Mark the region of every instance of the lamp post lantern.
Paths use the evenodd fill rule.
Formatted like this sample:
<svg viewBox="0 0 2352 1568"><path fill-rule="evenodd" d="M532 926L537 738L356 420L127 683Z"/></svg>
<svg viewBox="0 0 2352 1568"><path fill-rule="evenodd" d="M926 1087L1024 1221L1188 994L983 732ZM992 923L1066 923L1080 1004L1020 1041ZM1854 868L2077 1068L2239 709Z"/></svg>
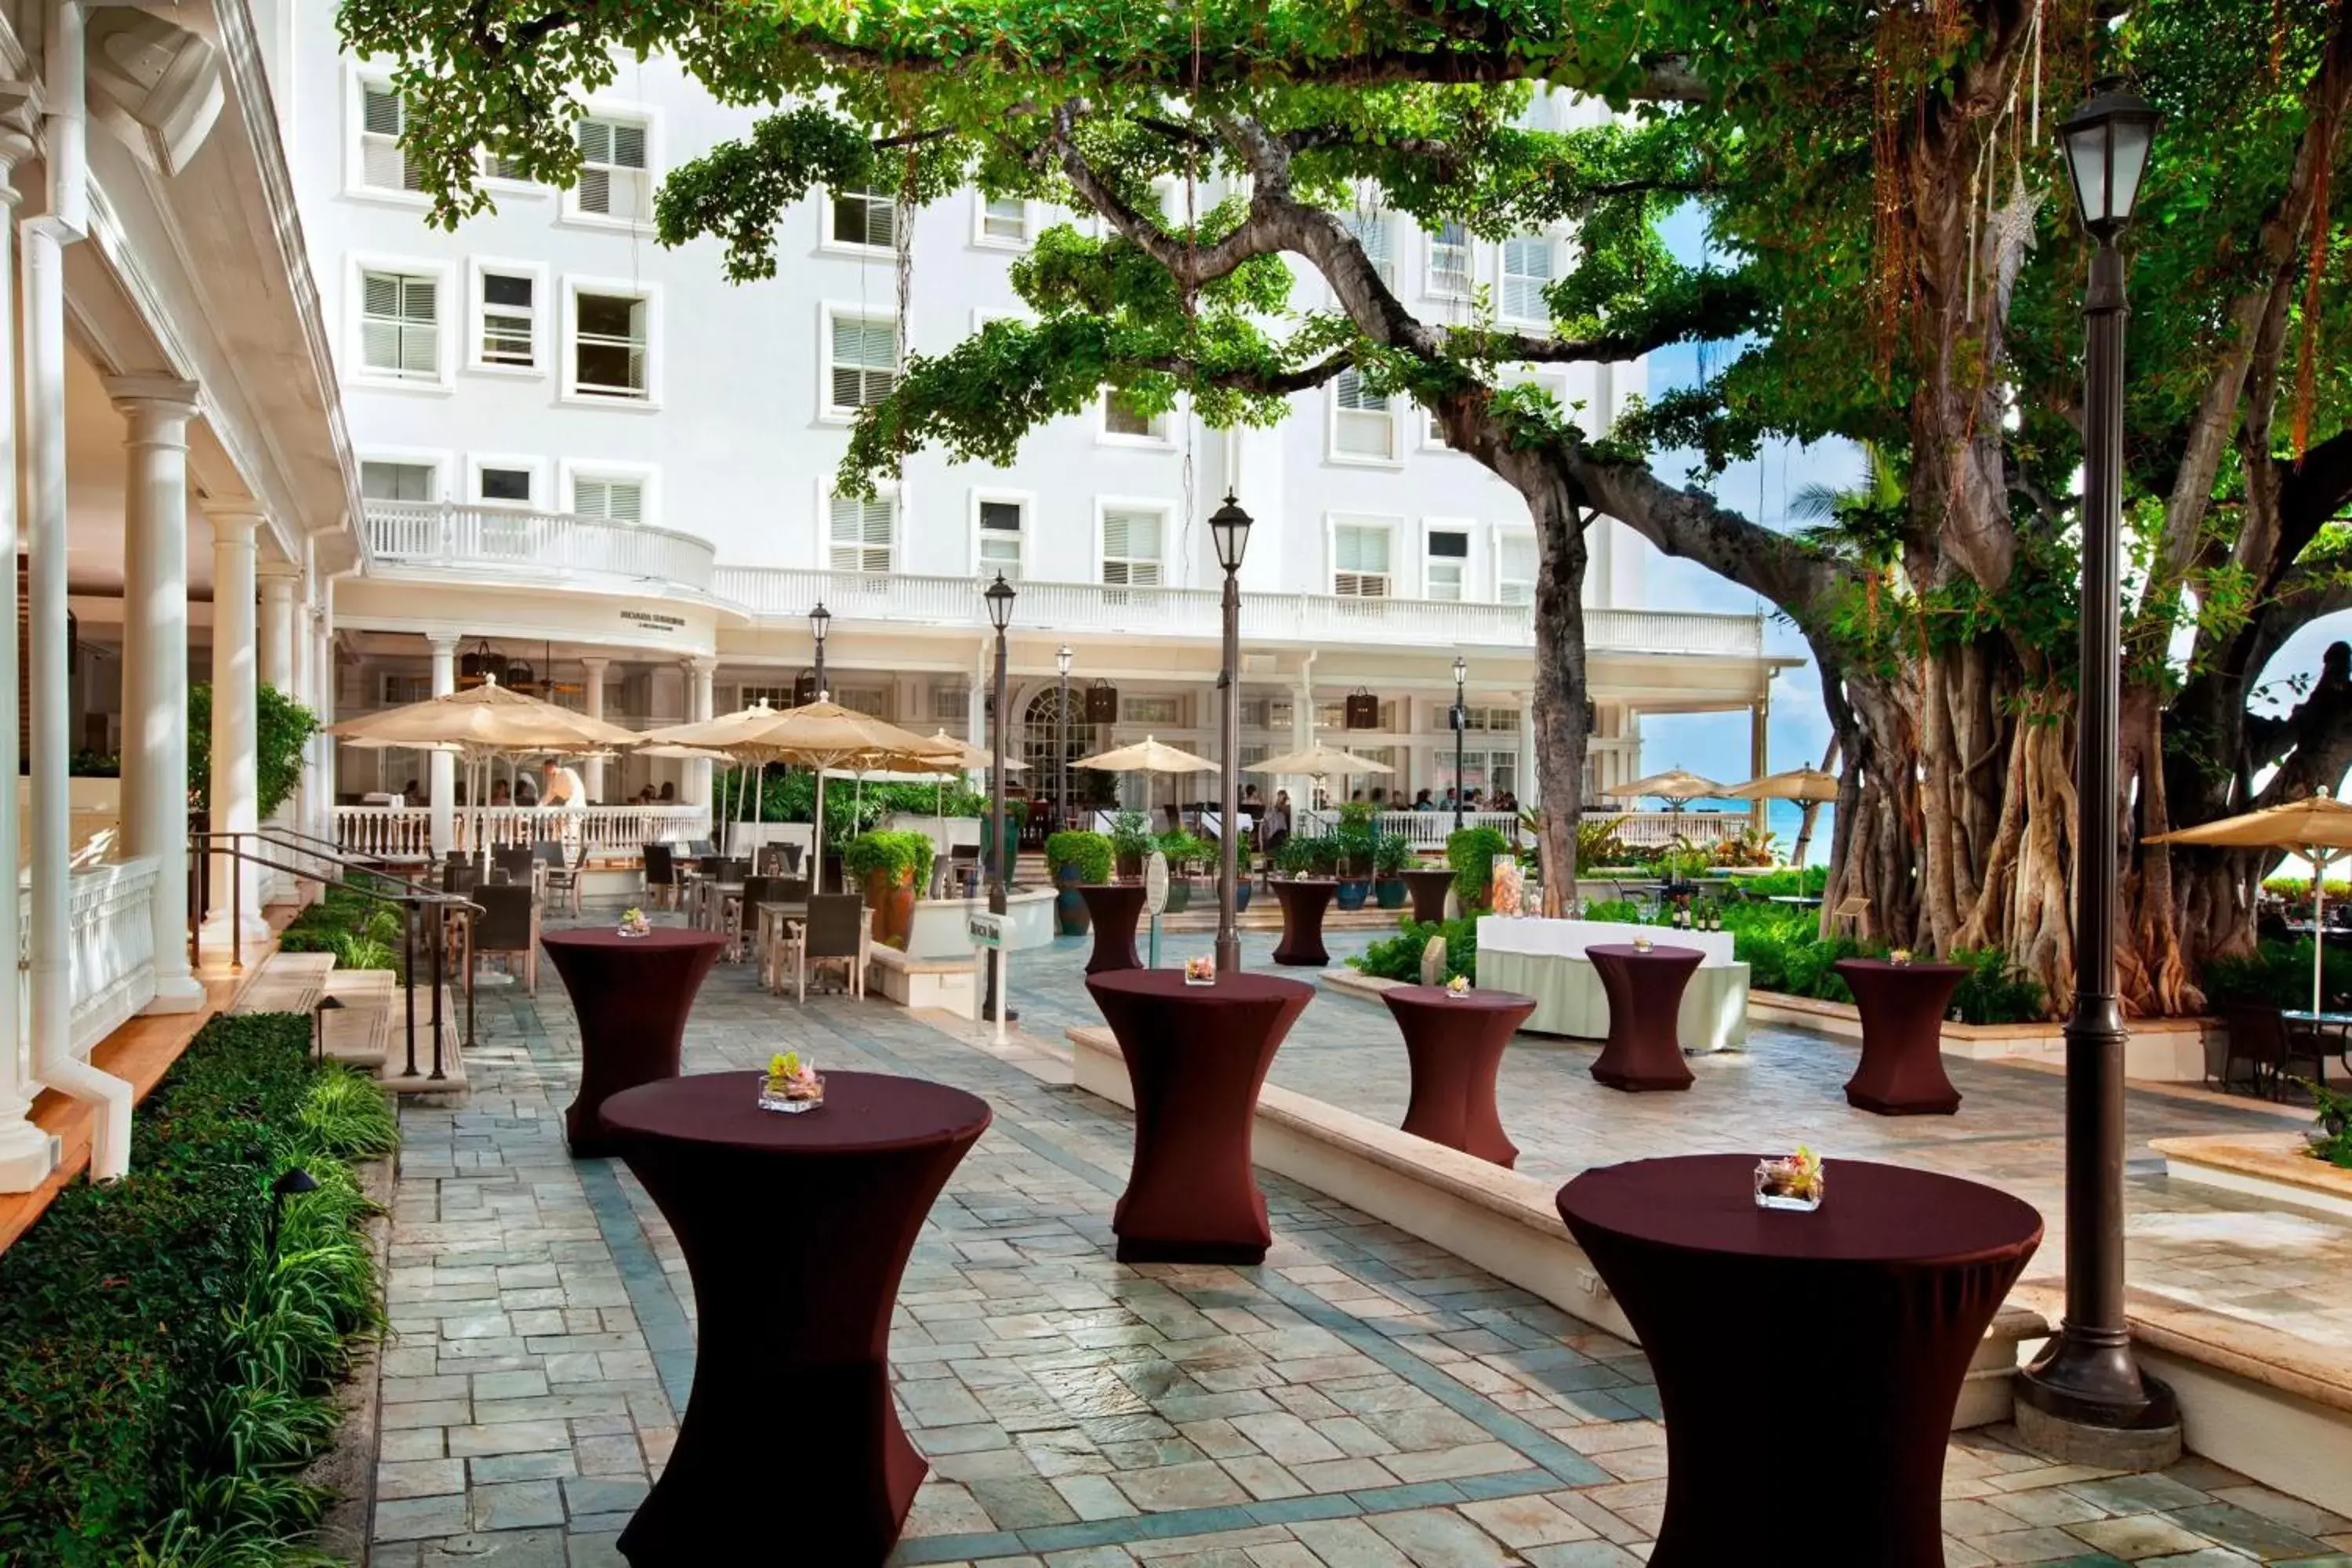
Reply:
<svg viewBox="0 0 2352 1568"><path fill-rule="evenodd" d="M1458 654L1452 668L1457 690L1452 712L1452 724L1455 736L1455 774L1453 791L1454 807L1454 829L1458 832L1464 826L1465 802L1465 731L1466 728L1465 687L1467 668L1465 659Z"/></svg>
<svg viewBox="0 0 2352 1568"><path fill-rule="evenodd" d="M2128 1469L2168 1464L2180 1452L2178 1405L2168 1387L2141 1373L2133 1353L2124 1300L2125 1026L2116 991L2114 947L2116 923L2122 445L2126 296L2124 262L2115 242L2131 218L2158 117L2147 103L2115 83L2101 83L2059 130L2080 221L2095 243L2084 309L2086 331L2077 778L2078 824L2074 918L2075 995L2064 1030L2066 1066L2065 1312L2059 1333L2018 1379L2018 1426L2029 1444L2054 1456Z"/></svg>
<svg viewBox="0 0 2352 1568"><path fill-rule="evenodd" d="M992 790L989 913L1001 917L1006 913L1010 869L1005 843L1006 721L1009 699L1007 632L1016 593L1000 572L983 595L995 636L995 665L993 695ZM1001 1009L1006 1021L1015 1016L1009 1008L1009 995L999 995L999 975L1003 963L1002 947L989 950L988 993L982 1010L982 1020L996 1016Z"/></svg>
<svg viewBox="0 0 2352 1568"><path fill-rule="evenodd" d="M826 679L825 647L831 615L820 599L809 615L809 623L814 648L814 673L818 700L825 700L829 691Z"/></svg>
<svg viewBox="0 0 2352 1568"><path fill-rule="evenodd" d="M1067 831L1072 828L1068 809L1068 730L1069 724L1068 681L1074 658L1073 650L1066 644L1057 649L1056 658L1059 679L1055 764L1056 823L1058 830Z"/></svg>
<svg viewBox="0 0 2352 1568"><path fill-rule="evenodd" d="M1239 973L1241 963L1237 920L1240 822L1238 768L1240 694L1238 689L1240 597L1237 574L1245 554L1253 520L1230 493L1208 522L1223 575L1222 607L1223 648L1219 682L1223 697L1220 725L1222 771L1220 802L1218 927L1214 945L1215 967L1220 973Z"/></svg>

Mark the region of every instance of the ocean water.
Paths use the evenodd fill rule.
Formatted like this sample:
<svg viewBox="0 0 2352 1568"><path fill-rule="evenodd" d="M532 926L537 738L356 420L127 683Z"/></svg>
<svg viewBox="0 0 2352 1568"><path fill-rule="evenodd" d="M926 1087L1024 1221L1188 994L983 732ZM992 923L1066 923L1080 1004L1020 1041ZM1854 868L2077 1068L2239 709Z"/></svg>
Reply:
<svg viewBox="0 0 2352 1568"><path fill-rule="evenodd" d="M1775 835L1774 849L1784 860L1793 856L1801 821L1801 805L1792 801L1771 801L1768 806L1768 828ZM1808 845L1806 858L1808 864L1826 865L1829 858L1834 805L1824 803L1817 813L1813 834Z"/></svg>

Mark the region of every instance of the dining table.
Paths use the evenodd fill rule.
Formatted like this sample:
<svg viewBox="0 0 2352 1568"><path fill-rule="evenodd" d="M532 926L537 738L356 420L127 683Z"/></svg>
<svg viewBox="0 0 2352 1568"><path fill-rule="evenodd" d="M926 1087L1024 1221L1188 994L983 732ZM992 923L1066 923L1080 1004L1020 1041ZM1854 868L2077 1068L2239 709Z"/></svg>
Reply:
<svg viewBox="0 0 2352 1568"><path fill-rule="evenodd" d="M1955 1114L1963 1098L1951 1083L1942 1060L1941 1031L1953 991L1971 972L1967 965L1913 960L1899 963L1882 959L1847 958L1832 966L1854 996L1862 1029L1862 1049L1857 1068L1843 1088L1851 1105L1881 1115Z"/></svg>
<svg viewBox="0 0 2352 1568"><path fill-rule="evenodd" d="M1444 986L1395 985L1380 994L1397 1022L1407 1050L1411 1087L1402 1131L1507 1168L1513 1168L1519 1151L1505 1131L1496 1105L1496 1085L1503 1056L1516 1031L1536 1009L1535 998L1507 991L1470 988L1456 994Z"/></svg>
<svg viewBox="0 0 2352 1568"><path fill-rule="evenodd" d="M1988 1327L2042 1238L2042 1217L2027 1202L1989 1186L1937 1173L1859 1161L1826 1161L1821 1206L1810 1213L1761 1207L1754 1197L1757 1153L1711 1153L1646 1160L1589 1169L1559 1189L1555 1203L1568 1228L1631 1323L1654 1377L1666 1437L1665 1499L1649 1568L1695 1568L1780 1561L1876 1568L1944 1568L1943 1476L1955 1403ZM1759 1554L1759 1542L1796 1554Z"/></svg>
<svg viewBox="0 0 2352 1568"><path fill-rule="evenodd" d="M1415 867L1399 873L1409 889L1412 908L1412 919L1419 924L1444 921L1447 896L1453 887L1455 874L1450 868Z"/></svg>
<svg viewBox="0 0 2352 1568"><path fill-rule="evenodd" d="M2290 1024L2299 1024L2316 1031L2324 1028L2336 1030L2339 1043L2338 1058L2347 1073L2352 1073L2352 1012L2300 1010L2282 1010L2281 1018ZM2316 1082L2325 1088L2325 1056L2313 1058Z"/></svg>
<svg viewBox="0 0 2352 1568"><path fill-rule="evenodd" d="M698 992L726 941L719 932L656 926L641 936L626 936L611 928L581 928L545 931L540 939L570 995L581 1041L582 1072L579 1090L565 1114L566 1142L574 1159L613 1153L600 1110L608 1098L636 1086L679 1074L684 1026Z"/></svg>
<svg viewBox="0 0 2352 1568"><path fill-rule="evenodd" d="M1338 881L1328 879L1276 879L1270 886L1282 911L1282 934L1272 955L1274 963L1287 966L1325 967L1330 961L1323 938L1322 923L1325 912L1337 892Z"/></svg>
<svg viewBox="0 0 2352 1568"><path fill-rule="evenodd" d="M1136 934L1146 900L1146 887L1139 883L1081 884L1078 889L1088 911L1094 942L1085 973L1091 974L1143 967L1136 947Z"/></svg>
<svg viewBox="0 0 2352 1568"><path fill-rule="evenodd" d="M1606 996L1609 1014L1608 1034L1602 1050L1589 1069L1593 1079L1622 1091L1687 1090L1695 1079L1679 1046L1677 1026L1683 993L1706 955L1697 950L1656 943L1645 948L1631 943L1592 943L1584 950Z"/></svg>
<svg viewBox="0 0 2352 1568"><path fill-rule="evenodd" d="M1129 1181L1112 1215L1118 1262L1261 1263L1272 1238L1266 1204L1254 1174L1252 1143L1257 1097L1277 1049L1315 992L1300 981L1244 972L1218 974L1210 985L1189 983L1180 969L1133 969L1088 975L1085 984L1121 1048L1136 1107Z"/></svg>
<svg viewBox="0 0 2352 1568"><path fill-rule="evenodd" d="M911 1250L940 1191L992 1119L988 1102L962 1089L911 1078L823 1068L824 1104L790 1115L758 1107L759 1071L696 1075L635 1087L605 1102L604 1119L620 1153L667 1222L685 1260L697 1313L693 1380L667 1461L616 1542L634 1566L801 1562L877 1568L889 1556L929 1465L906 1436L895 1409L888 1361L891 1318Z"/></svg>

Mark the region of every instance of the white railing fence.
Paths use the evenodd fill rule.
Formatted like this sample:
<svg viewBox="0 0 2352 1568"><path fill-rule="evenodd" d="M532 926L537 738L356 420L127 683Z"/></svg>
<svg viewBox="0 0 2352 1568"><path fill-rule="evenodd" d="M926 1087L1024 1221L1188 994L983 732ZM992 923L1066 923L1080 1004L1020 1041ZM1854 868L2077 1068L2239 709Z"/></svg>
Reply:
<svg viewBox="0 0 2352 1568"><path fill-rule="evenodd" d="M1736 837L1751 824L1747 813L1714 812L1613 812L1603 806L1586 806L1585 821L1614 821L1616 837L1630 847L1648 848L1671 846L1678 832L1696 847L1704 847ZM1418 851L1443 849L1454 827L1454 814L1448 809L1430 811L1390 811L1376 814L1375 820L1381 832L1405 837ZM1464 814L1463 826L1493 827L1515 845L1524 842L1527 832L1516 813L1470 812ZM1328 833L1339 822L1338 811L1308 808L1298 813L1302 831L1313 837Z"/></svg>
<svg viewBox="0 0 2352 1568"><path fill-rule="evenodd" d="M469 847L482 841L474 836L477 819L492 847L518 847L564 839L574 825L591 859L629 858L636 856L645 843L683 842L709 837L709 809L699 805L594 805L574 813L562 808L499 806L458 809L455 815L459 844ZM424 861L432 858L430 806L338 805L335 810L337 842L348 853L396 860Z"/></svg>
<svg viewBox="0 0 2352 1568"><path fill-rule="evenodd" d="M366 509L366 534L373 558L387 564L515 572L538 576L600 575L652 582L707 592L711 586L716 552L710 542L687 534L578 515L451 502L374 502Z"/></svg>
<svg viewBox="0 0 2352 1568"><path fill-rule="evenodd" d="M75 1054L86 1058L93 1047L143 1009L155 994L152 903L158 865L144 858L89 867L72 871L68 897L68 945L70 967L70 1036ZM30 887L20 883L20 969L28 963L32 917ZM29 986L20 989L24 1011L16 1038L30 1041Z"/></svg>

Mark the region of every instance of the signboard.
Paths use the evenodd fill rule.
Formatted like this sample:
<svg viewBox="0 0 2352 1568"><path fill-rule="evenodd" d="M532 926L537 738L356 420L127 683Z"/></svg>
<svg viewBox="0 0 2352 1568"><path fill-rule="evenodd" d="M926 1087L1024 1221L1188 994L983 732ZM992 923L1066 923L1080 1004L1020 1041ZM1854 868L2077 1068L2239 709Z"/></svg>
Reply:
<svg viewBox="0 0 2352 1568"><path fill-rule="evenodd" d="M1169 870L1165 855L1158 849L1150 851L1145 863L1146 913L1156 918L1165 910L1169 894Z"/></svg>
<svg viewBox="0 0 2352 1568"><path fill-rule="evenodd" d="M1002 947L1006 917L989 913L972 913L968 918L968 932L971 942L975 948L997 949Z"/></svg>

